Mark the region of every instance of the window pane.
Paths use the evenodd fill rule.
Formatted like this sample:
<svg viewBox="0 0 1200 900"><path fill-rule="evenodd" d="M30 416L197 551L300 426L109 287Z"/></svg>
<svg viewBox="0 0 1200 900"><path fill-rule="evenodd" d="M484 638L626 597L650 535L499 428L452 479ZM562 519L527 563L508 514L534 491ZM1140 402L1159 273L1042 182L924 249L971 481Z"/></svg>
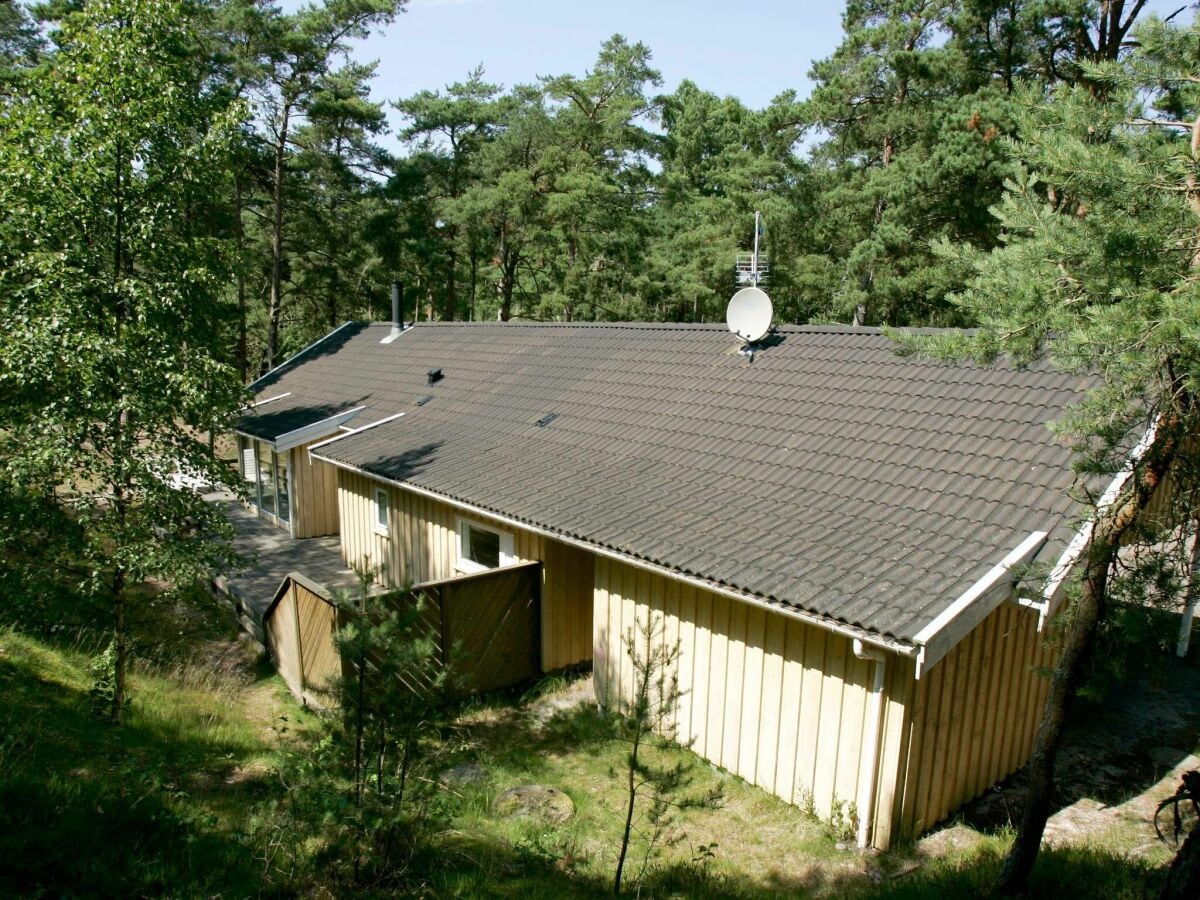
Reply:
<svg viewBox="0 0 1200 900"><path fill-rule="evenodd" d="M497 533L475 528L468 525L466 534L468 546L468 558L478 564L488 568L497 568L500 564L500 537Z"/></svg>
<svg viewBox="0 0 1200 900"><path fill-rule="evenodd" d="M283 454L274 454L274 464L276 476L276 485L278 506L277 514L284 521L288 521L289 514L288 475L287 453Z"/></svg>
<svg viewBox="0 0 1200 900"><path fill-rule="evenodd" d="M253 483L257 477L256 473L255 456L254 449L251 445L248 439L242 436L238 436L239 459L242 477L247 483Z"/></svg>
<svg viewBox="0 0 1200 900"><path fill-rule="evenodd" d="M275 509L274 496L274 469L273 454L267 445L259 444L258 458L259 468L260 503L262 509L273 514Z"/></svg>
<svg viewBox="0 0 1200 900"><path fill-rule="evenodd" d="M388 525L389 500L388 495L385 491L376 491L376 525L381 528L386 529Z"/></svg>

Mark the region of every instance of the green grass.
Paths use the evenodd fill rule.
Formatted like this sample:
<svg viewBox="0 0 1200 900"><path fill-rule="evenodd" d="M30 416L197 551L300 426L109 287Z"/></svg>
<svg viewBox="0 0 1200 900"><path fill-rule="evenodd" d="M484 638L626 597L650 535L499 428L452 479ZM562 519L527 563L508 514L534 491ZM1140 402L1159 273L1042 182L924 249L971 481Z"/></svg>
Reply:
<svg viewBox="0 0 1200 900"><path fill-rule="evenodd" d="M1161 879L1161 870L1147 861L1104 847L1085 845L1042 850L1028 885L1028 896L1032 898L1102 897L1108 900L1130 900L1156 896ZM999 872L1011 839L1010 835L987 835L976 847L945 859L929 860L912 872L873 888L853 890L858 896L891 900L931 900L935 898L988 896Z"/></svg>
<svg viewBox="0 0 1200 900"><path fill-rule="evenodd" d="M0 860L0 896L274 896L286 890L264 873L262 831L250 827L285 791L277 772L286 748L299 749L320 730L315 717L297 708L279 679L239 650L227 618L196 596L159 609L140 631L142 645L154 648L134 673L127 725L114 729L95 714L89 695L88 657L78 640L61 633L35 636L0 628ZM572 678L547 679L524 696L498 697L472 703L435 746L438 769L475 760L487 771L483 782L442 791L449 824L424 855L420 878L430 896L549 898L598 896L608 893L624 808L620 774L627 749L597 710L587 705L560 710L547 719L534 714L538 705L579 691ZM829 830L789 805L683 751L691 759L697 791L721 782L726 800L720 810L691 810L681 816L675 842L646 871L642 897L835 897L910 898L976 896L987 892L999 868L1009 836L985 835L976 847L938 859L918 859L904 847L874 859L836 850ZM1105 845L1043 852L1031 884L1031 896L1143 897L1154 895L1167 853L1144 858L1123 854L1118 834ZM570 794L578 812L560 827L492 816L492 802L500 791L527 782L553 785ZM715 856L705 863L695 861L697 847L715 843ZM643 859L635 848L626 872L637 878ZM327 887L318 882L303 885L305 893L321 894Z"/></svg>
<svg viewBox="0 0 1200 900"><path fill-rule="evenodd" d="M115 728L97 714L90 693L89 656L77 649L81 642L67 633L58 641L24 635L7 628L0 630L0 859L0 896L154 896L255 896L264 889L252 847L246 845L243 827L247 811L281 788L272 774L279 743L273 723L280 710L288 710L300 733L312 727L312 719L293 707L280 680L266 671L232 671L238 645L229 643L225 657L139 664L129 680L132 699L125 725Z"/></svg>
<svg viewBox="0 0 1200 900"><path fill-rule="evenodd" d="M557 713L539 724L524 705L500 702L481 706L463 716L453 738L459 750L447 763L475 760L484 766L489 776L482 784L458 787L460 813L454 819L462 855L469 864L448 874L438 887L465 895L510 896L509 890L553 897L564 889L560 876L567 872L586 893L606 890L613 870L625 809L623 766L629 745L613 738L610 723L591 705ZM727 879L735 878L765 889L787 881L788 861L843 863L851 857L837 850L825 829L790 806L734 776L718 770L686 750L666 751L689 759L694 779L690 790L699 793L719 784L725 796L720 810L691 810L679 815L673 846L665 847L655 867L664 879L679 882L701 845L716 843L715 858L709 865L715 895L728 892ZM565 825L547 828L524 820L497 820L490 812L493 799L507 788L530 783L548 784L566 792L574 802L577 814ZM635 845L628 870L636 876L646 856ZM554 686L561 689L569 683L561 680ZM651 749L650 759L663 754ZM497 887L500 877L509 883Z"/></svg>

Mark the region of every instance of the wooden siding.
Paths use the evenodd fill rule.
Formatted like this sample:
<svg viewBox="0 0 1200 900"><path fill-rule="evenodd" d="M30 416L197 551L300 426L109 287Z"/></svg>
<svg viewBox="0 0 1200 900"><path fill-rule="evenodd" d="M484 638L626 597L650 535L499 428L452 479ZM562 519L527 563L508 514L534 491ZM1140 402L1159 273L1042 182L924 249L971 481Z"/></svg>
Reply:
<svg viewBox="0 0 1200 900"><path fill-rule="evenodd" d="M918 835L947 817L951 812L1022 766L1029 757L1050 682L1035 670L1055 664L1055 652L1036 631L1038 613L1007 602L996 610L918 681L909 677L913 699L908 712L908 739L896 774L893 828L906 835Z"/></svg>
<svg viewBox="0 0 1200 900"><path fill-rule="evenodd" d="M456 576L458 511L449 505L341 469L338 474L338 504L340 513L342 556L348 566L365 561L369 566L384 567L378 579L381 584L397 587ZM518 562L542 561L541 609L541 665L544 672L590 661L593 582L593 554L484 517L462 516L514 534L513 552ZM375 529L375 489L387 490L390 499L388 535L380 535Z"/></svg>
<svg viewBox="0 0 1200 900"><path fill-rule="evenodd" d="M269 651L276 668L294 695L301 697L303 692L302 669L300 649L300 636L298 631L294 590L290 587L264 623Z"/></svg>
<svg viewBox="0 0 1200 900"><path fill-rule="evenodd" d="M327 705L331 680L341 674L341 665L334 641L337 624L337 611L331 603L302 584L288 578L284 594L264 622L267 644L272 660L293 694L307 704L320 707Z"/></svg>
<svg viewBox="0 0 1200 900"><path fill-rule="evenodd" d="M337 534L339 530L339 517L337 487L337 470L331 464L309 457L307 444L290 450L290 463L292 475L292 497L293 537L306 538Z"/></svg>
<svg viewBox="0 0 1200 900"><path fill-rule="evenodd" d="M334 639L337 628L337 609L322 597L318 596L303 585L293 582L291 590L295 594L297 626L300 635L301 667L305 691L323 696L328 694L334 679L341 675L341 663Z"/></svg>
<svg viewBox="0 0 1200 900"><path fill-rule="evenodd" d="M850 639L687 584L668 579L604 557L595 558L594 669L597 696L604 704L630 695L633 673L622 637L649 615L662 616L665 641L679 646L676 674L684 694L675 716L676 737L701 756L793 804L812 807L825 819L837 803L844 810L857 801L874 663L855 657ZM900 658L889 654L883 723L884 737L877 774L877 793L887 804L876 818L874 843L885 848L890 839L896 765L902 751L906 683L912 677Z"/></svg>

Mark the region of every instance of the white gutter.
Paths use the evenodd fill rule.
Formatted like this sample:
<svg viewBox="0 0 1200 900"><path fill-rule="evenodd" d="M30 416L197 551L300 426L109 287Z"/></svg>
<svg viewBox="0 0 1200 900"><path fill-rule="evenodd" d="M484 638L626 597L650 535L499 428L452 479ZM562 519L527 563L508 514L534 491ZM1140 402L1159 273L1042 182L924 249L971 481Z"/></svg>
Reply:
<svg viewBox="0 0 1200 900"><path fill-rule="evenodd" d="M309 447L310 463L312 451L319 449L347 437L369 430L404 416L406 413L397 413L374 422L355 428L343 428L345 433L333 436L323 441L314 444ZM337 465L335 461L325 458L321 458L325 461ZM378 479L385 481L387 479Z"/></svg>
<svg viewBox="0 0 1200 900"><path fill-rule="evenodd" d="M409 483L392 480L328 457L318 457L324 461L346 471L379 481L446 504L461 510L573 546L629 565L674 581L703 589L855 640L911 658L917 654L915 646L842 623L836 623L816 614L780 603L772 603L756 595L719 585L698 577L687 575L657 564L583 540L571 537L479 507ZM326 443L343 439L345 435L309 447L310 454Z"/></svg>
<svg viewBox="0 0 1200 900"><path fill-rule="evenodd" d="M1032 533L953 602L915 636L914 641L918 648L916 671L916 678L920 678L922 671L931 667L942 658L992 611L1007 599L1012 590L1011 578L1013 570L1029 561L1044 544L1048 536L1047 532L1037 531Z"/></svg>
<svg viewBox="0 0 1200 900"><path fill-rule="evenodd" d="M1181 658L1186 657L1188 653L1192 628L1192 624L1200 597L1200 525L1193 533L1193 545L1191 553L1188 584L1185 595L1185 603L1177 639L1176 655Z"/></svg>
<svg viewBox="0 0 1200 900"><path fill-rule="evenodd" d="M886 673L886 655L878 650L868 650L860 639L853 642L853 651L857 658L874 662L874 680L867 712L868 730L863 745L864 755L860 764L858 807L859 821L857 835L857 845L860 850L869 849L871 842L871 833L874 822L876 778L882 735L883 696Z"/></svg>
<svg viewBox="0 0 1200 900"><path fill-rule="evenodd" d="M1109 485L1097 503L1095 513L1076 533L1057 561L1048 578L1040 598L1022 600L1020 604L1039 610L1038 632L1042 631L1046 621L1056 605L1067 577L1089 544L1099 514L1114 503L1132 474L1137 463L1149 448L1155 438L1157 427L1156 422L1151 424L1139 442L1131 452L1126 464Z"/></svg>
<svg viewBox="0 0 1200 900"><path fill-rule="evenodd" d="M253 409L266 404L291 396L291 392L287 392L268 398L250 403L243 407L244 410Z"/></svg>
<svg viewBox="0 0 1200 900"><path fill-rule="evenodd" d="M326 340L347 327L354 323L347 321L333 330L299 351L252 382L247 386L247 390L252 390L262 381L290 364Z"/></svg>
<svg viewBox="0 0 1200 900"><path fill-rule="evenodd" d="M277 452L283 452L337 430L343 424L351 420L367 407L359 406L344 411L277 436L272 443Z"/></svg>

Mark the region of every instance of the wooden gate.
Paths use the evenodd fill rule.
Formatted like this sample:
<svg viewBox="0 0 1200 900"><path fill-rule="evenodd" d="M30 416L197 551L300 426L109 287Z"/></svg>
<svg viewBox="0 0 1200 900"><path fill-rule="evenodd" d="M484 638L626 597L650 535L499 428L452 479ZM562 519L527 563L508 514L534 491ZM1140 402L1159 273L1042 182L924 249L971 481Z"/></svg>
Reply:
<svg viewBox="0 0 1200 900"><path fill-rule="evenodd" d="M414 589L430 596L435 593L440 602L443 661L449 664L459 690L467 694L499 689L527 680L540 673L540 563L506 567L427 584Z"/></svg>
<svg viewBox="0 0 1200 900"><path fill-rule="evenodd" d="M416 585L410 590L380 594L379 602L400 605L421 604L421 623L438 644L440 666L449 667L453 691L464 696L514 685L540 674L540 605L541 563L535 562ZM295 696L309 706L326 707L331 701L327 687L343 671L334 640L338 626L353 613L337 604L330 591L297 573L287 576L264 616L267 644L274 663ZM420 693L428 689L438 673L411 673L409 688Z"/></svg>

